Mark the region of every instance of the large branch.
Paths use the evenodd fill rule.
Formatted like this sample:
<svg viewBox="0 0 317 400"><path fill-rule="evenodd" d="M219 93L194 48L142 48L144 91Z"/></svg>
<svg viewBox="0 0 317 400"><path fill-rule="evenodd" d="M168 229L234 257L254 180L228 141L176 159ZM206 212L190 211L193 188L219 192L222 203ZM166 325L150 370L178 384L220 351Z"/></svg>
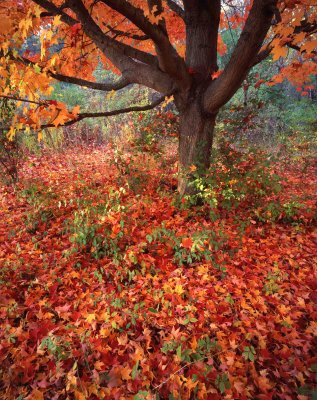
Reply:
<svg viewBox="0 0 317 400"><path fill-rule="evenodd" d="M77 85L79 86L101 91L116 91L124 88L130 85L130 81L123 77L115 82L94 82L86 80L81 78L73 77L65 75L49 70L45 70L40 67L42 72L44 72L49 76L61 82ZM5 56L14 61L20 62L25 65L30 66L35 66L36 63L24 57L20 56L14 56L13 52L8 52ZM5 55L0 49L0 57Z"/></svg>
<svg viewBox="0 0 317 400"><path fill-rule="evenodd" d="M53 78L61 82L78 85L78 86L90 88L95 90L104 91L116 91L122 89L126 87L130 84L129 80L123 77L115 82L94 82L79 78L67 76L49 71L46 73Z"/></svg>
<svg viewBox="0 0 317 400"><path fill-rule="evenodd" d="M111 46L116 47L123 53L133 58L145 63L152 65L157 65L158 62L156 57L148 53L135 48L124 43L118 41L103 34L103 35ZM61 20L71 26L79 22L79 21L71 17L67 14L60 8L57 7L48 0L32 0L37 4L46 9L50 13L41 13L42 17L57 15L61 15ZM71 2L67 2L67 6L69 7L71 6ZM77 0L72 3L77 4ZM77 5L80 6L80 3ZM89 15L88 11L86 10L88 14Z"/></svg>
<svg viewBox="0 0 317 400"><path fill-rule="evenodd" d="M124 78L133 83L137 83L152 88L157 91L163 93L171 92L174 86L174 83L167 74L163 73L156 65L156 62L150 65L143 62L138 62L137 52L142 53L141 51L128 46L109 37L104 33L91 16L81 0L72 0L68 2L68 7L74 11L79 22L80 22L85 33L111 62L120 70ZM47 0L34 0L40 5L50 11ZM156 57L144 52L153 61ZM132 54L132 50L136 51Z"/></svg>
<svg viewBox="0 0 317 400"><path fill-rule="evenodd" d="M220 77L212 82L207 89L204 98L203 103L205 110L210 113L214 113L230 99L239 88L253 64L257 56L265 38L271 26L272 20L277 2L277 0L254 0L252 7L243 30L231 57L228 63Z"/></svg>
<svg viewBox="0 0 317 400"><path fill-rule="evenodd" d="M165 72L166 72L177 81L182 84L189 85L190 83L190 78L184 60L180 57L175 49L170 42L166 33L159 25L154 25L147 19L142 10L134 6L126 0L100 0L107 6L121 14L128 19L145 34L151 38L156 46L158 55L160 68Z"/></svg>

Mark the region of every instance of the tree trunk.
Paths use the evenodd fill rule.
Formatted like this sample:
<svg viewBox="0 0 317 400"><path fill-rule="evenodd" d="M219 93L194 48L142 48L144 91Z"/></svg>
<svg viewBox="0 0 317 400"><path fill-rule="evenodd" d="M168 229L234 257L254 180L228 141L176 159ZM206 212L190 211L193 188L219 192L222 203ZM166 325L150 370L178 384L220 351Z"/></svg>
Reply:
<svg viewBox="0 0 317 400"><path fill-rule="evenodd" d="M186 107L181 113L180 118L179 160L179 171L178 190L181 197L185 194L196 191L190 185L193 170L192 166L196 167L195 172L201 175L203 175L210 166L210 162L216 116L216 115L204 114L198 102L193 102Z"/></svg>

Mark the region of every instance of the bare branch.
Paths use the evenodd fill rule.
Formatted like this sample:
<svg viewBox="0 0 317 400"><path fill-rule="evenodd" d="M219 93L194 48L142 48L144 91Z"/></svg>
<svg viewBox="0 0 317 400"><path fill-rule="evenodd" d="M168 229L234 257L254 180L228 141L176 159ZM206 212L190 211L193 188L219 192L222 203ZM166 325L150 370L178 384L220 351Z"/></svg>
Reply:
<svg viewBox="0 0 317 400"><path fill-rule="evenodd" d="M87 80L79 78L67 76L61 74L48 71L48 75L61 82L78 85L84 87L90 88L95 90L104 91L115 91L120 90L126 87L130 84L129 80L123 77L117 81L108 83L87 81Z"/></svg>
<svg viewBox="0 0 317 400"><path fill-rule="evenodd" d="M3 98L19 102L19 101L29 103L38 105L43 106L43 105L47 105L49 104L45 101L39 102L26 99L23 99L23 98L0 94L0 98Z"/></svg>
<svg viewBox="0 0 317 400"><path fill-rule="evenodd" d="M104 24L109 30L112 33L117 37L117 36L122 37L126 37L134 40L141 41L149 40L150 39L149 36L145 35L142 35L134 34L130 32L125 32L121 30L116 29L107 24L104 23Z"/></svg>

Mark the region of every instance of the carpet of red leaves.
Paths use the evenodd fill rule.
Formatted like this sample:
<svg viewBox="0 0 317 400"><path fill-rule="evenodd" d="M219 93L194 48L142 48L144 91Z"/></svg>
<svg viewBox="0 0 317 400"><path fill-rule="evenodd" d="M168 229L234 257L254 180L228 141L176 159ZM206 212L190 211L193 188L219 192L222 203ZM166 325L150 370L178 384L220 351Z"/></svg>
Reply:
<svg viewBox="0 0 317 400"><path fill-rule="evenodd" d="M122 172L110 161L114 156L111 149L66 151L62 154L30 158L25 162L21 179L16 189L1 187L0 195L0 399L38 400L77 399L306 399L316 388L314 369L317 363L317 339L316 278L317 234L312 220L306 215L300 223L262 222L251 216L248 210L225 211L219 219L211 220L203 208L179 209L173 202L173 178L155 168L155 160L145 157L139 161L141 172L136 176L131 165L130 187L124 184ZM312 167L302 174L299 169L289 167L286 171L278 170L283 179L282 197L300 196L308 207L313 207L317 180ZM214 242L208 245L213 258L179 262L181 257L204 250L204 243L194 240L201 231L216 232ZM131 189L133 181L139 188L138 193Z"/></svg>

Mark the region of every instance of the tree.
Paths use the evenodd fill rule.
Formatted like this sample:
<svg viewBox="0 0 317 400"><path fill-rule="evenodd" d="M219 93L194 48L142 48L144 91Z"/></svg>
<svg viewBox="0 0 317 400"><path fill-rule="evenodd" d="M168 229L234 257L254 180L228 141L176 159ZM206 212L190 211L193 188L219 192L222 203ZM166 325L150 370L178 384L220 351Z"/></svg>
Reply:
<svg viewBox="0 0 317 400"><path fill-rule="evenodd" d="M14 135L15 129L37 128L72 124L87 117L103 117L122 113L150 109L160 104L166 96L172 96L180 115L179 158L180 171L179 192L183 195L188 188L188 170L194 164L202 174L209 166L216 118L219 111L232 97L242 84L251 68L266 58L273 52L273 59L284 57L291 51L291 57L285 70L280 72L277 82L288 76L296 77L296 83L303 83L308 75L316 72L316 37L317 27L316 10L317 2L309 0L155 0L23 0L11 1L5 0L1 2L0 17L4 24L0 27L1 43L0 77L3 96L26 102L21 115L17 118L8 135ZM55 101L41 100L40 93L48 98L55 80L103 91L117 91L131 84L146 86L162 94L162 98L147 106L134 106L123 109L98 113L90 112L80 112L78 107L69 112L65 105ZM221 32L234 28L240 35L224 69L218 70L219 53L224 53L225 49L221 39ZM122 76L115 82L94 82L92 73L99 62ZM35 35L39 40L39 53L24 48L26 39Z"/></svg>

